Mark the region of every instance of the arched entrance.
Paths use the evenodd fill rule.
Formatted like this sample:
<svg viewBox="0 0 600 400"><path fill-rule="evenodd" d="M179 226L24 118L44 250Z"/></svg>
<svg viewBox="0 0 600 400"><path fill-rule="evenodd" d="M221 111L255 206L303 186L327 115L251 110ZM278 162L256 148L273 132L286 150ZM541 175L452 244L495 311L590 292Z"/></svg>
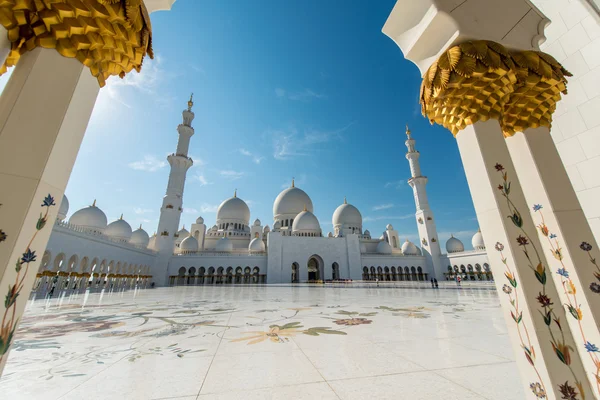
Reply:
<svg viewBox="0 0 600 400"><path fill-rule="evenodd" d="M308 271L308 281L313 281L322 280L323 264L322 259L318 256L313 256L309 258L307 265Z"/></svg>
<svg viewBox="0 0 600 400"><path fill-rule="evenodd" d="M295 262L292 264L291 281L293 283L298 283L299 281L299 264Z"/></svg>
<svg viewBox="0 0 600 400"><path fill-rule="evenodd" d="M340 279L339 272L339 266L337 262L334 262L332 265L332 279L334 280L338 280Z"/></svg>

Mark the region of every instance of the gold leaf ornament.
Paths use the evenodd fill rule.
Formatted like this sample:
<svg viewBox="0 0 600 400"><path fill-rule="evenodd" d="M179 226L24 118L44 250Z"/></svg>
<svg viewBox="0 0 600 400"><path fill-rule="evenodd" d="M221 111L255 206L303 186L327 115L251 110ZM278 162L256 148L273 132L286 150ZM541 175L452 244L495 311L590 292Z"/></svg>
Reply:
<svg viewBox="0 0 600 400"><path fill-rule="evenodd" d="M99 84L102 88L109 76L116 75L122 77L133 70L140 71L146 54L153 59L150 17L142 0L0 0L0 23L8 32L8 38L11 43L11 49L5 63L0 68L0 74L6 73L7 68L15 66L24 53L38 47L57 50L63 57L76 58L91 70L92 75L98 79Z"/></svg>

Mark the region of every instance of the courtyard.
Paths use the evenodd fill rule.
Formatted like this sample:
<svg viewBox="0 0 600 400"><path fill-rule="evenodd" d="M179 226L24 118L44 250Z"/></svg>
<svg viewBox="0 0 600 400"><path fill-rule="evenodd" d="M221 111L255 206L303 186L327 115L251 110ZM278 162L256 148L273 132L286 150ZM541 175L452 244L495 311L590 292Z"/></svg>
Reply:
<svg viewBox="0 0 600 400"><path fill-rule="evenodd" d="M460 289L453 282L443 282L437 290L426 283L396 282L392 284L363 283L326 285L236 286L195 286L77 294L29 301L0 384L0 397L8 399L186 399L435 399L521 399L524 395L496 291L490 283L465 283Z"/></svg>

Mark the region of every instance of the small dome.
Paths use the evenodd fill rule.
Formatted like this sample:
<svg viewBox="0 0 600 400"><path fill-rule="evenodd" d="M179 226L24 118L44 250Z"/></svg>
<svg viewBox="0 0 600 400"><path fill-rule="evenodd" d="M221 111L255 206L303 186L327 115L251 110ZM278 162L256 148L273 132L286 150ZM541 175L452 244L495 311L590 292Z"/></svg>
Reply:
<svg viewBox="0 0 600 400"><path fill-rule="evenodd" d="M254 222L254 226L259 226L261 225L261 221L258 219L257 218Z"/></svg>
<svg viewBox="0 0 600 400"><path fill-rule="evenodd" d="M392 254L392 247L385 241L380 241L377 246L376 252L380 254Z"/></svg>
<svg viewBox="0 0 600 400"><path fill-rule="evenodd" d="M478 230L473 236L471 241L472 245L475 250L484 250L486 249L482 234L480 230Z"/></svg>
<svg viewBox="0 0 600 400"><path fill-rule="evenodd" d="M107 218L103 211L96 206L96 201L94 201L93 205L79 210L72 215L69 220L69 224L100 232L103 232L107 225Z"/></svg>
<svg viewBox="0 0 600 400"><path fill-rule="evenodd" d="M348 203L344 199L344 203L338 207L334 212L332 219L332 223L334 227L339 226L345 226L362 228L362 216L358 209L354 206Z"/></svg>
<svg viewBox="0 0 600 400"><path fill-rule="evenodd" d="M403 243L403 244L401 248L403 254L406 255L420 255L420 251L419 250L415 244L407 240Z"/></svg>
<svg viewBox="0 0 600 400"><path fill-rule="evenodd" d="M386 226L386 230L392 230L394 229L392 225L391 224L387 224Z"/></svg>
<svg viewBox="0 0 600 400"><path fill-rule="evenodd" d="M315 215L311 211L305 210L298 214L294 220L292 228L293 232L303 232L320 233L321 230L319 222Z"/></svg>
<svg viewBox="0 0 600 400"><path fill-rule="evenodd" d="M68 198L64 195L57 215L57 219L61 221L62 221L67 218L66 217L68 213L69 207L69 203Z"/></svg>
<svg viewBox="0 0 600 400"><path fill-rule="evenodd" d="M327 235L327 237L332 238L333 236L332 232L329 232Z"/></svg>
<svg viewBox="0 0 600 400"><path fill-rule="evenodd" d="M217 225L213 225L213 227L209 230L213 231L217 231L218 230L218 226Z"/></svg>
<svg viewBox="0 0 600 400"><path fill-rule="evenodd" d="M265 246L264 241L258 238L254 238L250 243L248 248L250 252L265 252Z"/></svg>
<svg viewBox="0 0 600 400"><path fill-rule="evenodd" d="M266 225L263 230L263 233L267 233L270 232L270 228L269 225Z"/></svg>
<svg viewBox="0 0 600 400"><path fill-rule="evenodd" d="M190 252L194 252L198 251L198 242L196 238L194 236L188 235L187 237L183 239L181 243L179 248L182 253Z"/></svg>
<svg viewBox="0 0 600 400"><path fill-rule="evenodd" d="M360 246L360 252L363 253L367 253L367 247L365 243L361 243Z"/></svg>
<svg viewBox="0 0 600 400"><path fill-rule="evenodd" d="M370 236L371 235L369 230L365 230L364 233L365 236Z"/></svg>
<svg viewBox="0 0 600 400"><path fill-rule="evenodd" d="M203 216L202 218L201 216L197 218L196 223L197 224L204 224L204 221Z"/></svg>
<svg viewBox="0 0 600 400"><path fill-rule="evenodd" d="M276 198L273 207L273 215L275 220L277 220L282 216L287 216L294 217L303 211L305 207L309 212L313 212L313 205L309 196L302 190L296 187L292 183L292 187L283 190Z"/></svg>
<svg viewBox="0 0 600 400"><path fill-rule="evenodd" d="M180 237L185 237L189 235L189 231L185 228L185 224L182 229L177 232L177 233L179 236Z"/></svg>
<svg viewBox="0 0 600 400"><path fill-rule="evenodd" d="M281 223L280 221L276 221L274 224L274 228L275 230L279 230L281 227Z"/></svg>
<svg viewBox="0 0 600 400"><path fill-rule="evenodd" d="M220 239L217 242L215 249L217 251L227 252L231 252L233 249L233 242L226 237L224 237Z"/></svg>
<svg viewBox="0 0 600 400"><path fill-rule="evenodd" d="M149 237L146 231L142 229L141 224L140 227L132 233L128 243L130 243L134 245L144 247L144 248L148 247L150 238Z"/></svg>
<svg viewBox="0 0 600 400"><path fill-rule="evenodd" d="M124 221L122 215L121 218L109 224L104 231L105 235L115 239L126 240L128 241L132 235L132 228L125 220Z"/></svg>
<svg viewBox="0 0 600 400"><path fill-rule="evenodd" d="M446 243L446 249L448 253L464 252L464 246L462 242L458 239L451 235L451 237Z"/></svg>
<svg viewBox="0 0 600 400"><path fill-rule="evenodd" d="M249 208L246 203L235 195L235 196L228 199L222 202L218 208L217 213L217 224L224 222L241 222L245 225L249 225L250 216L250 212Z"/></svg>

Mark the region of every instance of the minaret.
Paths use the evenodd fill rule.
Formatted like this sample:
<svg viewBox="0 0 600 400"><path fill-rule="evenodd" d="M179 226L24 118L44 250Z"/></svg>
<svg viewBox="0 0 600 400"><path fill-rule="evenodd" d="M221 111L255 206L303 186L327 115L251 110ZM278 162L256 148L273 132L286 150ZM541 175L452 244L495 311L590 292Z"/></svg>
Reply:
<svg viewBox="0 0 600 400"><path fill-rule="evenodd" d="M407 125L406 130L407 139L405 143L407 150L406 157L409 162L411 173L411 178L407 181L412 188L415 200L417 225L420 239L420 243L423 253L427 260L428 268L433 274L432 278L443 279L443 267L440 260L441 252L434 217L429 205L426 190L426 185L429 179L425 176L422 176L419 161L420 154L415 148L416 141L412 138L411 133Z"/></svg>
<svg viewBox="0 0 600 400"><path fill-rule="evenodd" d="M193 161L188 155L189 144L191 136L195 133L191 125L195 115L192 111L193 103L193 93L188 103L188 108L182 112L184 122L177 127L179 136L176 153L171 154L167 158L171 168L166 193L163 199L160 216L155 250L172 256L174 249L174 244L178 230L181 214L183 210L183 195L187 170L193 165Z"/></svg>

